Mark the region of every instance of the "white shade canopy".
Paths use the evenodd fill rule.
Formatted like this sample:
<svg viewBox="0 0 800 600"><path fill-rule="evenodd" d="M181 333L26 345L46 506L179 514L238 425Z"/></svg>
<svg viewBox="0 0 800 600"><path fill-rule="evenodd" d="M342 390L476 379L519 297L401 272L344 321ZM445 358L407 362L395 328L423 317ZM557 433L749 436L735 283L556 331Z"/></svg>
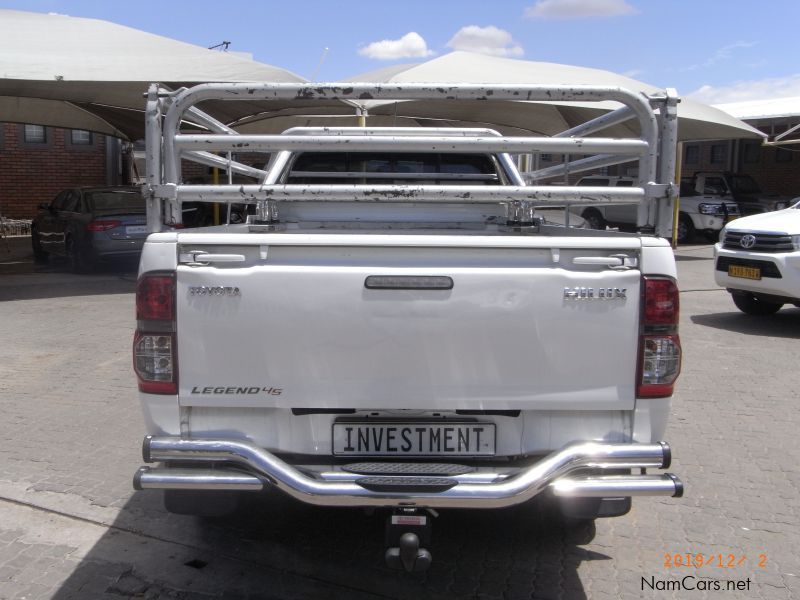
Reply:
<svg viewBox="0 0 800 600"><path fill-rule="evenodd" d="M0 9L0 114L0 121L27 123L82 129L133 139L143 137L145 101L143 97L150 83L157 82L171 89L209 81L228 82L262 81L279 82L303 82L303 78L283 69L252 61L230 53L215 51L101 20ZM233 121L253 111L252 103L223 102L203 109L225 122Z"/></svg>
<svg viewBox="0 0 800 600"><path fill-rule="evenodd" d="M393 66L350 78L351 81L399 83L493 83L616 86L647 94L663 92L660 88L609 71L551 63L519 60L458 51L418 64ZM474 104L455 106L431 103L410 102L388 105L375 103L368 107L371 115L396 115L400 118L428 118L490 124L509 134L519 131L553 135L617 107L611 103L587 103L580 106L537 103L535 107L526 102L502 103L488 102L476 108ZM763 133L717 108L684 98L678 107L680 140L751 138L762 138Z"/></svg>

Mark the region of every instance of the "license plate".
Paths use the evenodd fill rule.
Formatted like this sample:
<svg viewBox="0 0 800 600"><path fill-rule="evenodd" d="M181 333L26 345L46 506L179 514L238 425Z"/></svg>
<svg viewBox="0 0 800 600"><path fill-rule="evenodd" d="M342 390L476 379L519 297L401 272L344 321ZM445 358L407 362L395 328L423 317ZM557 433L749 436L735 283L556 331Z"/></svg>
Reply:
<svg viewBox="0 0 800 600"><path fill-rule="evenodd" d="M362 422L343 422L333 424L333 455L391 456L495 456L495 423L464 423L392 422L366 423Z"/></svg>
<svg viewBox="0 0 800 600"><path fill-rule="evenodd" d="M728 275L732 277L742 278L754 280L761 280L761 275L760 268L756 267L750 267L738 265L729 265L728 270Z"/></svg>
<svg viewBox="0 0 800 600"><path fill-rule="evenodd" d="M125 226L125 234L140 234L147 233L147 225L138 225L136 226Z"/></svg>

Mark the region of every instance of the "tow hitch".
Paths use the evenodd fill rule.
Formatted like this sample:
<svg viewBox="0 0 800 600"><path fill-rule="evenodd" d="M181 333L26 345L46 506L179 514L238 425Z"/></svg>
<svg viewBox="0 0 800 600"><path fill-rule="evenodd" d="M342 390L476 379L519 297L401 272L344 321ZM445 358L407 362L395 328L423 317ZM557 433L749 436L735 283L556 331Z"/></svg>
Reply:
<svg viewBox="0 0 800 600"><path fill-rule="evenodd" d="M420 572L425 571L432 565L432 554L424 547L430 544L432 525L432 516L436 516L436 512L430 511L430 515L422 514L419 509L401 509L396 510L387 520L386 533L386 545L385 560L388 567L409 572Z"/></svg>

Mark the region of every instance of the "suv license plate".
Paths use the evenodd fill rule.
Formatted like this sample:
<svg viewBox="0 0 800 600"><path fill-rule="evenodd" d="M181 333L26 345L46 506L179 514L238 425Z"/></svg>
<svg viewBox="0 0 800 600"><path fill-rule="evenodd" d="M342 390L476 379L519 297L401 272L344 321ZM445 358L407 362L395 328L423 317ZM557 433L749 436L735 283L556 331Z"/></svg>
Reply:
<svg viewBox="0 0 800 600"><path fill-rule="evenodd" d="M738 265L729 265L728 270L728 275L732 277L742 278L754 280L761 280L761 275L760 268L756 267L750 267Z"/></svg>
<svg viewBox="0 0 800 600"><path fill-rule="evenodd" d="M495 423L485 423L377 422L373 423L357 422L342 422L333 424L333 454L338 456L349 455L372 456L494 456L496 451L495 440Z"/></svg>

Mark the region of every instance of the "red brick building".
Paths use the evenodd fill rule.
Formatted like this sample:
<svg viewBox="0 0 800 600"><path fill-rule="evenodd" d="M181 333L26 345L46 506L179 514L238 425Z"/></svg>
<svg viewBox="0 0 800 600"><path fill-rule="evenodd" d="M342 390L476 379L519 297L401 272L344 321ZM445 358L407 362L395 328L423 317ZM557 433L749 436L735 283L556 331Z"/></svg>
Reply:
<svg viewBox="0 0 800 600"><path fill-rule="evenodd" d="M123 140L87 131L8 123L0 123L0 216L11 219L30 219L35 216L41 203L51 201L62 189L81 186L125 185L144 179L144 160L134 162L134 147ZM186 180L211 181L213 177L212 169L184 160L183 172ZM262 167L266 158L261 156L253 162Z"/></svg>
<svg viewBox="0 0 800 600"><path fill-rule="evenodd" d="M29 219L35 216L39 203L51 201L60 190L72 186L116 184L123 182L120 140L84 131L8 123L0 123L0 214L6 218Z"/></svg>

